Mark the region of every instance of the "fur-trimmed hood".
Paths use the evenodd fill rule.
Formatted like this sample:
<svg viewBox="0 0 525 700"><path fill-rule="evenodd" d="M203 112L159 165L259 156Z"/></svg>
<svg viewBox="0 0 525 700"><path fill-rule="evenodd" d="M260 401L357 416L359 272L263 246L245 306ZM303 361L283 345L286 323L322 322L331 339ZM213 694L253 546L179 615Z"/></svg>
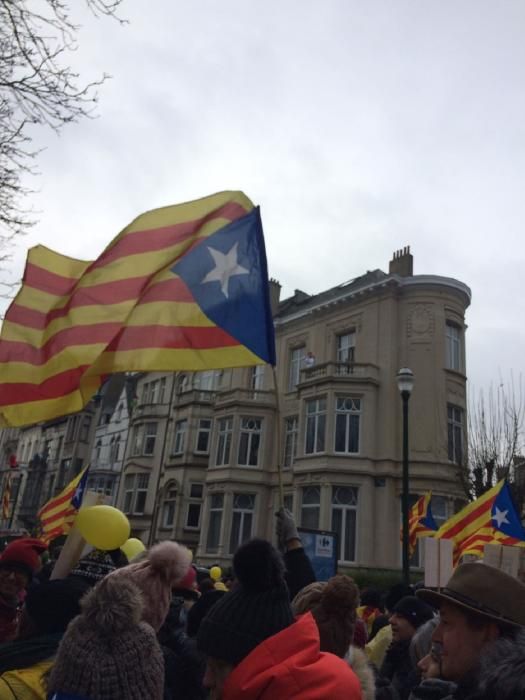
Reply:
<svg viewBox="0 0 525 700"><path fill-rule="evenodd" d="M483 655L479 673L479 697L488 700L520 700L525 697L525 630L519 632L516 639L501 638L492 644Z"/></svg>
<svg viewBox="0 0 525 700"><path fill-rule="evenodd" d="M410 700L522 700L525 696L525 630L518 632L517 639L512 639L503 637L488 646L482 654L476 668L457 685L453 683L437 679L424 680L410 695Z"/></svg>
<svg viewBox="0 0 525 700"><path fill-rule="evenodd" d="M371 666L365 653L356 647L351 646L344 658L356 675L361 685L363 700L374 700L376 691L374 674Z"/></svg>

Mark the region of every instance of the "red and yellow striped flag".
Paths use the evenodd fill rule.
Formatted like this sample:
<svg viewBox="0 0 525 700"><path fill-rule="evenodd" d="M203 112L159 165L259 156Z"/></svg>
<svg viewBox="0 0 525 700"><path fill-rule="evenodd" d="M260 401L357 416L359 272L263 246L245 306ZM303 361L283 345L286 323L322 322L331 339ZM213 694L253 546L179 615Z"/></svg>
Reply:
<svg viewBox="0 0 525 700"><path fill-rule="evenodd" d="M8 472L6 476L3 493L2 500L2 515L3 519L8 519L10 510L11 487L12 483L12 472Z"/></svg>
<svg viewBox="0 0 525 700"><path fill-rule="evenodd" d="M431 507L431 501L432 493L428 492L420 497L412 507L409 513L409 555L412 556L415 550L418 538L425 537L434 536L438 528L433 517Z"/></svg>
<svg viewBox="0 0 525 700"><path fill-rule="evenodd" d="M89 467L86 467L55 497L42 506L37 514L41 525L41 532L40 539L47 544L62 534L67 534L72 526L81 503L83 494L85 490L88 471Z"/></svg>
<svg viewBox="0 0 525 700"><path fill-rule="evenodd" d="M458 562L461 555L466 554L470 546L478 540L478 532L491 525L491 521L493 505L505 482L502 480L477 499L467 505L455 515L446 521L435 534L435 538L453 539L455 543L454 548L454 564Z"/></svg>
<svg viewBox="0 0 525 700"><path fill-rule="evenodd" d="M483 527L490 521L493 503L505 482L502 480L480 497L467 505L455 515L448 519L438 530L435 535L436 538L454 539L457 545L466 539Z"/></svg>
<svg viewBox="0 0 525 700"><path fill-rule="evenodd" d="M525 529L521 522L521 517L513 501L512 495L508 484L504 481L492 502L490 511L487 515L484 524L476 531L456 544L455 557L458 561L463 554L472 554L479 557L483 556L485 544L500 544L506 546L512 546L525 547Z"/></svg>
<svg viewBox="0 0 525 700"><path fill-rule="evenodd" d="M93 263L74 260L38 245L29 251L22 287L6 315L0 339L0 418L5 425L18 426L34 423L81 410L108 374L121 371L196 370L275 363L274 331L270 309L266 257L259 211L242 192L222 192L193 202L146 212L125 228Z"/></svg>

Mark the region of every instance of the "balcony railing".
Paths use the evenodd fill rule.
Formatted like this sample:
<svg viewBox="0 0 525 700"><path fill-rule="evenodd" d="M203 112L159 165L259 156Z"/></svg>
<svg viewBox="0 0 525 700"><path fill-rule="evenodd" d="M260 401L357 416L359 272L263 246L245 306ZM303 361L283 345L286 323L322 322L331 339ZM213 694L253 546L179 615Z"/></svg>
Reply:
<svg viewBox="0 0 525 700"><path fill-rule="evenodd" d="M177 394L174 401L178 405L184 405L194 403L200 403L213 404L218 392L210 390L190 389Z"/></svg>
<svg viewBox="0 0 525 700"><path fill-rule="evenodd" d="M227 403L251 403L264 404L274 406L275 404L275 392L266 390L239 388L221 392L217 394L216 401L217 406Z"/></svg>
<svg viewBox="0 0 525 700"><path fill-rule="evenodd" d="M329 362L317 364L301 370L301 384L314 383L320 380L351 381L371 381L374 383L379 383L379 366L368 363L352 363L329 361Z"/></svg>

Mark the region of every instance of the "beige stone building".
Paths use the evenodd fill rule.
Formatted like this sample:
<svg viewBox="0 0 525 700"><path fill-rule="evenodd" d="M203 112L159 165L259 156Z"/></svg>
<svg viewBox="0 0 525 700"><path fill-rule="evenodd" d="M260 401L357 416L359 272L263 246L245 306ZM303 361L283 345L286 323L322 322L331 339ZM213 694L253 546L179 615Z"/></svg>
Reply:
<svg viewBox="0 0 525 700"><path fill-rule="evenodd" d="M286 503L302 526L339 532L339 558L342 568L363 567L394 568L400 566L401 402L395 377L402 366L411 368L416 379L409 405L410 433L410 490L414 497L432 489L434 514L439 523L454 512L463 495L458 476L466 439L465 311L470 302L470 289L462 282L442 276L414 275L408 248L395 254L386 273L378 269L314 296L297 290L293 297L279 302L279 284L272 283L277 350L277 397L271 367L262 367L184 374L149 373L139 377L118 501L131 520L134 534L148 540L174 538L190 545L203 563L227 563L238 544L252 535L273 536L274 516L279 500L277 462L281 461Z"/></svg>

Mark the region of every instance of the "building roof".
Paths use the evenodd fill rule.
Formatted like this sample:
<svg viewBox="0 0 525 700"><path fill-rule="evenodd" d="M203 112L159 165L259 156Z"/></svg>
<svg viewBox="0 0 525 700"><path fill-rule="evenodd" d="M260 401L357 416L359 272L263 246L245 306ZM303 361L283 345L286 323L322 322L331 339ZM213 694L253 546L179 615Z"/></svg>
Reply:
<svg viewBox="0 0 525 700"><path fill-rule="evenodd" d="M349 281L314 295L310 295L300 290L296 290L294 295L280 302L277 313L274 320L277 325L299 318L327 306L344 301L347 301L355 295L389 285L400 287L410 287L424 285L433 285L449 287L465 296L466 306L470 305L471 297L471 289L462 282L451 278L434 275L425 275L403 276L396 274L388 274L377 268Z"/></svg>

